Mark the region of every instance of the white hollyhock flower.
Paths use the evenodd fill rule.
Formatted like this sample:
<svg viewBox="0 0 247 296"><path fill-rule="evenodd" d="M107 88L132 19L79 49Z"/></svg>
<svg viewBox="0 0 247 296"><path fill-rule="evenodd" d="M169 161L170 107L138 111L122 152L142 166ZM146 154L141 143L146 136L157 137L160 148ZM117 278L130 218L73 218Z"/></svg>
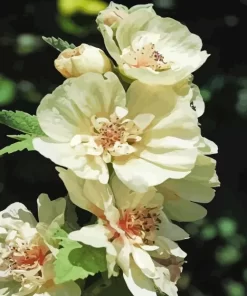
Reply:
<svg viewBox="0 0 247 296"><path fill-rule="evenodd" d="M202 47L202 42L199 36L191 33L186 26L175 20L170 18L163 18L148 10L138 10L121 20L115 34L110 26L100 23L99 28L103 36L106 48L117 64L120 72L124 75L132 79L136 79L144 83L152 84L173 85L187 77L204 63L209 55L205 51L201 51Z"/></svg>
<svg viewBox="0 0 247 296"><path fill-rule="evenodd" d="M73 77L77 77L88 72L93 72L103 74L111 70L112 68L110 60L101 49L91 46L87 44L83 44L73 49L69 48L62 51L54 62L56 68L64 77L68 78Z"/></svg>
<svg viewBox="0 0 247 296"><path fill-rule="evenodd" d="M155 12L152 8L153 4L140 5L136 5L129 9L126 6L112 2L110 2L109 6L104 10L100 12L97 18L96 19L97 25L104 24L111 27L112 29L116 29L122 20L124 19L130 14L138 10L147 10L155 14Z"/></svg>
<svg viewBox="0 0 247 296"><path fill-rule="evenodd" d="M216 164L215 160L203 154L199 148L199 154L197 158L195 166L192 170L191 173L181 180L170 179L157 186L157 190L164 196L164 210L169 218L173 220L187 222L202 219L207 213L206 209L194 202L205 203L209 203L214 198L215 192L214 187L218 187L220 184L215 170ZM212 142L207 139L203 138L201 140L201 145L206 154L215 153L217 146Z"/></svg>
<svg viewBox="0 0 247 296"><path fill-rule="evenodd" d="M55 285L54 281L53 264L58 248L57 242L52 241L51 235L57 227L61 226L64 222L65 200L61 198L51 202L49 198L46 194L41 194L38 199L39 213L39 224L35 219L31 212L21 203L14 203L0 213L0 295L11 296L23 296L27 295L40 296L67 296L71 295L80 296L80 288L74 283L70 283L62 285Z"/></svg>
<svg viewBox="0 0 247 296"><path fill-rule="evenodd" d="M171 87L146 85L136 81L130 86L126 94L120 82L115 74L108 72L104 76L94 73L88 73L76 78L68 79L51 94L44 97L37 110L37 115L40 126L47 136L35 138L33 142L34 148L42 154L57 164L73 170L79 177L94 180L98 180L102 183L107 183L109 178L107 163L112 162L115 171L121 181L134 190L144 192L147 188L161 183L169 178L184 178L194 166L197 155L196 145L200 138L200 130L197 125L197 117L188 100L181 100L179 95Z"/></svg>
<svg viewBox="0 0 247 296"><path fill-rule="evenodd" d="M156 287L170 296L177 295L176 281L179 277L181 270L181 262L186 255L178 246L174 241L188 238L188 234L183 230L177 226L171 223L162 210L163 200L163 196L156 192L155 188L151 188L145 193L141 193L133 192L127 187L115 176L111 179L111 187L108 185L104 185L97 181L85 180L79 178L70 170L66 170L61 168L57 168L60 177L63 181L68 191L72 202L81 208L91 212L98 217L98 223L94 225L86 226L69 234L69 238L97 248L106 248L107 256L108 270L109 276L118 275L118 266L122 269L124 278L128 287L134 296L152 296L156 295ZM177 263L171 262L172 258L179 259ZM172 266L180 264L179 271Z"/></svg>

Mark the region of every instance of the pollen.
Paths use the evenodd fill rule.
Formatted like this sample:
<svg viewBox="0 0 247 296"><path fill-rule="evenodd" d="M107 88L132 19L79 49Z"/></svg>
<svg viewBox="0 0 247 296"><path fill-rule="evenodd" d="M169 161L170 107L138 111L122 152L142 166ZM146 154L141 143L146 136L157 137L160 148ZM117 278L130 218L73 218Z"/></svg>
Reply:
<svg viewBox="0 0 247 296"><path fill-rule="evenodd" d="M121 143L123 143L124 139L123 140L125 129L125 127L118 123L117 122L115 123L109 122L111 123L104 123L100 129L99 131L99 135L98 142L102 145L104 149L107 149L113 147L116 142L118 141Z"/></svg>
<svg viewBox="0 0 247 296"><path fill-rule="evenodd" d="M160 52L155 49L155 45L153 43L149 43L140 48L139 48L135 50L131 48L128 48L125 53L125 54L122 55L122 59L131 67L136 68L141 68L146 67L150 68L155 71L171 69L171 65Z"/></svg>
<svg viewBox="0 0 247 296"><path fill-rule="evenodd" d="M114 156L118 154L123 155L131 153L134 151L131 147L132 145L141 140L140 134L141 136L142 130L131 120L125 119L125 115L127 115L126 110L121 110L125 113L119 117L115 112L108 117L110 118L99 118L95 116L91 117L92 127L92 134L94 138L94 141L98 147L102 147L104 152Z"/></svg>
<svg viewBox="0 0 247 296"><path fill-rule="evenodd" d="M161 222L159 215L160 210L157 207L153 208L141 207L132 210L128 209L129 210L123 210L119 224L120 228L125 231L126 235L133 239L136 237L140 237L144 243L150 245L154 244L154 240L157 232L159 230L159 226Z"/></svg>

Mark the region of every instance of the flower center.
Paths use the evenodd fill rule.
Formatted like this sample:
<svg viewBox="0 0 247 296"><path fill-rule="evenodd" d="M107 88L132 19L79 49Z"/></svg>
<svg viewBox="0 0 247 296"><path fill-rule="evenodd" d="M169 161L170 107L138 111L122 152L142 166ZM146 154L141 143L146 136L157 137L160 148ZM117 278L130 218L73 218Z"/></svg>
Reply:
<svg viewBox="0 0 247 296"><path fill-rule="evenodd" d="M77 134L71 139L70 144L75 150L86 155L101 156L105 163L110 163L112 156L115 157L126 155L136 152L137 148L134 144L142 140L142 134L154 119L154 115L149 113L139 114L133 119L125 119L128 112L125 108L116 106L114 113L109 116L109 118L103 117L98 117L95 115L91 117L91 127L90 134Z"/></svg>
<svg viewBox="0 0 247 296"><path fill-rule="evenodd" d="M115 112L111 115L109 119L105 118L101 118L94 116L91 119L93 131L93 136L94 142L96 146L95 149L99 151L100 154L103 154L103 158L106 163L111 161L111 156L116 156L127 155L132 153L136 150L132 145L141 140L142 129L137 126L133 121L128 119L124 119L128 112L126 109L117 106Z"/></svg>
<svg viewBox="0 0 247 296"><path fill-rule="evenodd" d="M161 221L159 217L159 213L160 209L155 207L155 208L140 207L140 208L124 210L122 212L121 218L119 222L119 226L130 238L135 239L135 237L140 237L144 243L150 245L154 244L155 239L156 235L156 231L159 230L159 225Z"/></svg>
<svg viewBox="0 0 247 296"><path fill-rule="evenodd" d="M2 248L1 253L2 260L0 266L0 270L5 270L11 275L12 275L14 280L22 282L26 279L24 275L25 271L37 270L36 276L39 276L40 267L43 266L46 256L49 252L48 248L44 245L37 245L30 243L29 245L20 239L18 239L17 242L12 242L7 245L6 243L5 248Z"/></svg>
<svg viewBox="0 0 247 296"><path fill-rule="evenodd" d="M35 267L39 264L41 266L43 265L44 261L46 255L41 247L37 246L33 246L32 248L27 248L24 250L19 251L15 248L10 248L11 252L12 251L8 258L11 263L11 269L28 269L34 267Z"/></svg>
<svg viewBox="0 0 247 296"><path fill-rule="evenodd" d="M126 130L124 126L117 122L109 122L102 124L102 126L99 130L99 135L97 141L98 144L102 145L104 149L112 148L117 141L121 143L123 143L124 138L124 134Z"/></svg>
<svg viewBox="0 0 247 296"><path fill-rule="evenodd" d="M171 69L171 65L167 60L166 62L164 56L155 49L155 44L151 43L149 43L144 45L142 46L144 47L135 49L129 47L123 51L122 58L126 64L127 64L131 67L136 68L146 67L150 68L155 71Z"/></svg>

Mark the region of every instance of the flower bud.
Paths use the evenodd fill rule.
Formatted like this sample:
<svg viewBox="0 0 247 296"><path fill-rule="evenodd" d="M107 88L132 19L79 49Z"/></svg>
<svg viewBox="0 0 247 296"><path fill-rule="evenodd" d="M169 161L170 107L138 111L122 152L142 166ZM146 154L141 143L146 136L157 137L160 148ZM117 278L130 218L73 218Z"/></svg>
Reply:
<svg viewBox="0 0 247 296"><path fill-rule="evenodd" d="M108 7L104 10L100 12L96 20L97 23L100 24L102 23L108 26L117 26L122 20L128 16L128 9L126 6L114 3L115 2L111 2Z"/></svg>
<svg viewBox="0 0 247 296"><path fill-rule="evenodd" d="M77 77L88 72L94 72L102 74L112 70L111 62L110 60L101 49L85 44L81 44L81 45L73 49L68 48L63 51L54 62L55 67L63 76L67 78L72 77Z"/></svg>

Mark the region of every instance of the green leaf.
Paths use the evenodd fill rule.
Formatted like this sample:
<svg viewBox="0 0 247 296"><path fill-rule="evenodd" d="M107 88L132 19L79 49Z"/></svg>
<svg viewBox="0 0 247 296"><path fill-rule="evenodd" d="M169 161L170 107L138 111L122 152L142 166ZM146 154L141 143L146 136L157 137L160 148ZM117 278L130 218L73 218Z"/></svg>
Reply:
<svg viewBox="0 0 247 296"><path fill-rule="evenodd" d="M54 239L57 239L62 240L61 245L63 245L63 240L64 242L69 241L70 243L70 241L68 238L67 240L68 234L64 229L60 228L53 234ZM64 248L66 245L65 243Z"/></svg>
<svg viewBox="0 0 247 296"><path fill-rule="evenodd" d="M22 141L30 138L30 135L26 134L21 134L19 135L7 135L7 137L18 140L18 141Z"/></svg>
<svg viewBox="0 0 247 296"><path fill-rule="evenodd" d="M9 126L9 127L22 132L25 133L35 136L43 136L45 135L41 129L38 122L37 118L35 115L31 115L27 113L21 111L17 111L13 112L13 111L2 110L1 112L0 110L0 123Z"/></svg>
<svg viewBox="0 0 247 296"><path fill-rule="evenodd" d="M86 245L82 245L79 243L68 239L64 239L60 244L64 247L60 249L55 262L55 275L56 273L55 282L59 284L70 281L74 281L78 279L86 279L89 275L93 275L99 272L103 272L107 269L106 262L106 258L105 249L94 248L90 246Z"/></svg>
<svg viewBox="0 0 247 296"><path fill-rule="evenodd" d="M70 44L66 41L65 41L60 38L56 39L55 37L48 37L42 36L42 39L50 45L56 49L61 52L62 51L68 48L71 48L72 49L76 47L74 44Z"/></svg>
<svg viewBox="0 0 247 296"><path fill-rule="evenodd" d="M9 154L26 149L29 151L35 150L34 149L32 143L33 137L29 135L27 135L26 139L12 144L0 150L0 156L7 153Z"/></svg>

